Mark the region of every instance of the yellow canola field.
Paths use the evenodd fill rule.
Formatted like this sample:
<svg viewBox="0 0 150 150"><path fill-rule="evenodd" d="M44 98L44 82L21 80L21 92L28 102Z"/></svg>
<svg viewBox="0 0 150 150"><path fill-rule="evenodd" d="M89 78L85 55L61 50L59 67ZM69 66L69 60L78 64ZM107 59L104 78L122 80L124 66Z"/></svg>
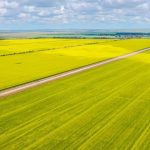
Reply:
<svg viewBox="0 0 150 150"><path fill-rule="evenodd" d="M66 48L71 47L84 45L89 44L100 42L106 42L111 40L101 40L83 39L23 39L21 40L0 40L0 55L9 54L24 52L35 51L42 51L55 49L62 48Z"/></svg>
<svg viewBox="0 0 150 150"><path fill-rule="evenodd" d="M55 43L56 46L61 47L65 46L65 48L61 48L53 50L49 50L41 52L37 52L21 54L17 54L8 56L0 56L0 71L1 69L0 78L0 89L3 89L21 84L45 77L49 76L69 70L100 61L110 58L125 54L136 50L145 48L146 47L150 47L150 40L148 39L119 40L118 41L110 40L100 40L80 39L76 40L72 39L40 39L34 40L29 39L25 40L6 40L0 41L2 43L11 49L13 47L15 51L21 51L21 47L28 48L32 49L33 46L35 50L39 48L39 44L44 47L54 48L50 43ZM59 43L64 43L62 42L66 43L63 46ZM3 49L3 54L5 51L5 49Z"/></svg>

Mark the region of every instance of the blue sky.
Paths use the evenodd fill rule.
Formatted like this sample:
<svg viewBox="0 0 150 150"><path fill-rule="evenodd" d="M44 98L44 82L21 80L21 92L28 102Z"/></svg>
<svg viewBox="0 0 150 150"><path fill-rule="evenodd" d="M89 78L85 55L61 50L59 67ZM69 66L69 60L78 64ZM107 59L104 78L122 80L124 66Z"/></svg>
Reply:
<svg viewBox="0 0 150 150"><path fill-rule="evenodd" d="M140 28L150 28L150 0L0 0L0 30L23 29L69 29L73 28L82 29L110 29L125 28L129 29Z"/></svg>

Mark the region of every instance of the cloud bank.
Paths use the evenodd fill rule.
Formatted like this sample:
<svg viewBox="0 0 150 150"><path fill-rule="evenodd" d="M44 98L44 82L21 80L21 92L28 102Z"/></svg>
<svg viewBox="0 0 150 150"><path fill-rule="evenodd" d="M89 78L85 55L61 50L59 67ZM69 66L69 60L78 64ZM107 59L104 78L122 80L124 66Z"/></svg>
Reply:
<svg viewBox="0 0 150 150"><path fill-rule="evenodd" d="M21 22L21 23L30 24L34 23L35 24L51 24L49 25L58 24L68 24L85 23L83 24L90 23L103 23L107 24L114 23L122 23L120 24L127 23L139 23L150 24L150 0L54 0L56 1L48 0L0 0L0 23L7 24L13 24Z"/></svg>

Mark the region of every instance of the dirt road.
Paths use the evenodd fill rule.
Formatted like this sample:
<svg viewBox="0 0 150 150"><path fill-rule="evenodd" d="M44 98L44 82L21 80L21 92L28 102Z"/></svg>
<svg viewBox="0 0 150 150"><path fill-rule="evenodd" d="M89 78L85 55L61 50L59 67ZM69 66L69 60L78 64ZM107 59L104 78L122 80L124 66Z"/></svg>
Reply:
<svg viewBox="0 0 150 150"><path fill-rule="evenodd" d="M106 64L116 61L130 57L131 57L140 53L142 53L146 51L150 50L150 48L146 48L141 50L140 50L127 54L113 58L101 61L102 62L99 62L85 66L69 71L62 73L52 76L37 80L29 83L25 83L25 84L14 87L4 90L0 91L0 98L2 97L6 97L6 96L14 94L25 90L42 84L45 83L59 79L65 77L75 74L91 69L97 67L99 67Z"/></svg>

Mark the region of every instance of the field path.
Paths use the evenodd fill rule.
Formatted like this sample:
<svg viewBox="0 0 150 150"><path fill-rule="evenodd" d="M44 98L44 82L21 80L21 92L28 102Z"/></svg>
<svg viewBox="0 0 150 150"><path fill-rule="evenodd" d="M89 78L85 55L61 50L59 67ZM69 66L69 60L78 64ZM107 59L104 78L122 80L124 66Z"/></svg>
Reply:
<svg viewBox="0 0 150 150"><path fill-rule="evenodd" d="M5 90L0 91L0 98L2 97L6 97L6 96L14 94L25 90L42 84L49 82L69 76L75 74L91 69L97 67L102 66L109 63L120 60L130 57L131 57L140 53L142 53L146 51L150 50L150 46L149 48L147 48L140 50L127 54L113 58L112 58L105 60L92 64L85 66L62 73L48 77L34 81L20 85L15 87L9 88Z"/></svg>

